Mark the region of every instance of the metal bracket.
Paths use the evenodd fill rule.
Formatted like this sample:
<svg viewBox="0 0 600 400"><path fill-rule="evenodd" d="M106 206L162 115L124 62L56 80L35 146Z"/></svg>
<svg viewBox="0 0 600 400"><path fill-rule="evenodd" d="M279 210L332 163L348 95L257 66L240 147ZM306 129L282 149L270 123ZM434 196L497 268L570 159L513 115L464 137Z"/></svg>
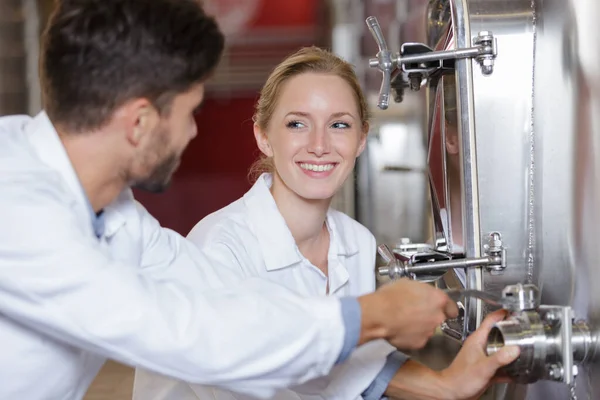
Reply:
<svg viewBox="0 0 600 400"><path fill-rule="evenodd" d="M493 74L494 63L497 53L497 40L490 31L481 31L473 40L473 47L452 50L436 51L421 43L406 43L402 45L399 53L392 53L388 48L380 26L376 17L371 16L366 19L366 23L378 46L379 50L375 58L369 60L370 67L379 69L382 73L382 82L379 95L378 107L383 110L388 108L390 91L393 85L396 92L395 101L402 101L404 87L409 87L413 90L419 90L423 84L423 80L436 71L449 66L443 63L444 60L453 60L467 58L472 58L480 65L483 76ZM392 74L399 66L403 72L392 81Z"/></svg>
<svg viewBox="0 0 600 400"><path fill-rule="evenodd" d="M553 332L555 336L555 341L559 344L558 349L559 353L557 358L553 363L547 364L545 379L557 381L570 385L574 382L578 373L578 368L575 364L573 345L573 323L572 308L563 306L545 306L541 305L539 309L541 320L548 326L547 330Z"/></svg>

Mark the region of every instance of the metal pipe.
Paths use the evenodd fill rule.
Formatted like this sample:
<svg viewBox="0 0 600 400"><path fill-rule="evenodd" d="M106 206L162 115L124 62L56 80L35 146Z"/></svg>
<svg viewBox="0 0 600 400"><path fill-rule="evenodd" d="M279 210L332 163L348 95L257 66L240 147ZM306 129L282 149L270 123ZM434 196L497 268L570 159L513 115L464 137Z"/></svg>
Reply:
<svg viewBox="0 0 600 400"><path fill-rule="evenodd" d="M490 331L486 347L486 351L488 355L494 354L506 345L510 345L523 346L532 340L526 335L530 335L531 331L527 332L528 328L521 327L516 321L502 325L496 326ZM592 361L596 358L596 349L590 332L587 323L579 321L573 324L572 340L571 343L574 356L574 361L580 363ZM548 348L552 351L548 352L554 354L559 350L559 343L548 336L545 341L549 345Z"/></svg>
<svg viewBox="0 0 600 400"><path fill-rule="evenodd" d="M526 311L514 314L506 320L497 323L491 330L487 340L486 351L488 355L492 355L505 346L518 346L521 350L521 355L516 361L504 368L507 373L521 383L533 383L541 379L547 379L561 381L567 384L571 384L574 374L574 365L583 365L597 360L598 355L597 348L598 344L586 322L580 321L571 324L570 309L564 307L562 315L558 310L541 314L537 311ZM573 357L564 357L569 353Z"/></svg>

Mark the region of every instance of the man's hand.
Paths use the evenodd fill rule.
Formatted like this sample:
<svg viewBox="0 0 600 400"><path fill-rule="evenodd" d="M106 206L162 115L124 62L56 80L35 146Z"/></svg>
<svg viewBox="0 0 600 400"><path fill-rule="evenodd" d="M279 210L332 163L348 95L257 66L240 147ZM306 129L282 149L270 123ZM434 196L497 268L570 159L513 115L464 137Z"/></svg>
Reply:
<svg viewBox="0 0 600 400"><path fill-rule="evenodd" d="M515 346L507 346L491 356L486 356L485 349L488 335L492 328L493 324L504 319L507 314L503 309L488 315L477 331L472 334L464 343L462 349L449 367L441 372L441 379L452 399L478 399L491 383L493 383L498 369L514 361L519 355L519 348Z"/></svg>
<svg viewBox="0 0 600 400"><path fill-rule="evenodd" d="M390 343L400 349L418 349L424 347L439 325L449 318L455 318L458 314L458 309L455 303L441 290L437 289L430 285L406 279L402 279L384 286L375 292L358 298L361 308L361 333L359 345L377 338L387 339Z"/></svg>

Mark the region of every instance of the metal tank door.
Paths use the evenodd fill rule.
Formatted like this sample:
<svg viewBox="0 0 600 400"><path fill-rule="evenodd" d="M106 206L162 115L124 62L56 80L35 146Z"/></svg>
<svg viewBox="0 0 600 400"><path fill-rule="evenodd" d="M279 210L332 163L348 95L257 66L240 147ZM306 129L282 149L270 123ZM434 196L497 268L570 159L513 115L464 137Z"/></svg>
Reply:
<svg viewBox="0 0 600 400"><path fill-rule="evenodd" d="M375 17L368 17L367 24L379 47L378 58L370 60L370 66L382 71L382 83L378 107L385 110L388 106L390 95L401 102L404 90L419 90L424 86L428 93L428 166L433 209L434 237L429 244L404 243L392 250L382 246L379 252L393 263L379 271L393 279L405 276L415 279L443 282L463 288L483 290L482 269L501 273L506 265L504 261L505 253L501 236L496 232L491 232L483 238L488 246L483 247L480 229L475 132L472 72L474 60L483 75L492 75L497 52L495 37L489 32L483 30L471 39L463 3L440 2L430 10L440 19L434 29L438 37L429 39L434 48L425 43L404 43L397 54L389 50ZM449 329L456 338L463 339L479 325L483 316L482 303L476 299L467 299L464 303L464 319L460 322L463 327ZM434 9L438 4L442 9Z"/></svg>

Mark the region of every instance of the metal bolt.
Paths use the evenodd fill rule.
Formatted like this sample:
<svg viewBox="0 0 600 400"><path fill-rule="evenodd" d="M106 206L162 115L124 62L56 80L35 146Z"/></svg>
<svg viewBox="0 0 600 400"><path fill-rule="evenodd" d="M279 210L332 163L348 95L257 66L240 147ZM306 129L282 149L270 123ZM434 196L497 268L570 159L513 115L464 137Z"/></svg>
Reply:
<svg viewBox="0 0 600 400"><path fill-rule="evenodd" d="M496 252L501 251L502 247L502 241L500 233L496 232L494 232L489 235L488 239L488 243L484 245L484 249L491 251L495 251Z"/></svg>
<svg viewBox="0 0 600 400"><path fill-rule="evenodd" d="M556 364L553 364L548 367L548 374L551 379L558 381L562 379L563 372L562 367Z"/></svg>
<svg viewBox="0 0 600 400"><path fill-rule="evenodd" d="M482 73L485 76L491 75L493 73L494 65L494 57L496 53L494 45L495 41L491 31L481 31L474 39L473 41L476 46L480 46L479 50L481 54L480 56L476 58L477 61L480 65ZM491 51L492 55L489 54Z"/></svg>
<svg viewBox="0 0 600 400"><path fill-rule="evenodd" d="M554 322L558 320L559 320L559 316L553 311L550 311L545 314L545 320L549 322Z"/></svg>
<svg viewBox="0 0 600 400"><path fill-rule="evenodd" d="M494 64L494 60L490 59L484 59L482 62L481 66L482 74L488 76L486 75L491 75L493 72Z"/></svg>
<svg viewBox="0 0 600 400"><path fill-rule="evenodd" d="M421 85L422 75L417 73L418 74L413 74L409 75L410 85L410 89L413 91L418 91L421 87Z"/></svg>
<svg viewBox="0 0 600 400"><path fill-rule="evenodd" d="M491 31L482 31L478 33L478 34L473 40L476 45L490 45L493 39L493 35Z"/></svg>

